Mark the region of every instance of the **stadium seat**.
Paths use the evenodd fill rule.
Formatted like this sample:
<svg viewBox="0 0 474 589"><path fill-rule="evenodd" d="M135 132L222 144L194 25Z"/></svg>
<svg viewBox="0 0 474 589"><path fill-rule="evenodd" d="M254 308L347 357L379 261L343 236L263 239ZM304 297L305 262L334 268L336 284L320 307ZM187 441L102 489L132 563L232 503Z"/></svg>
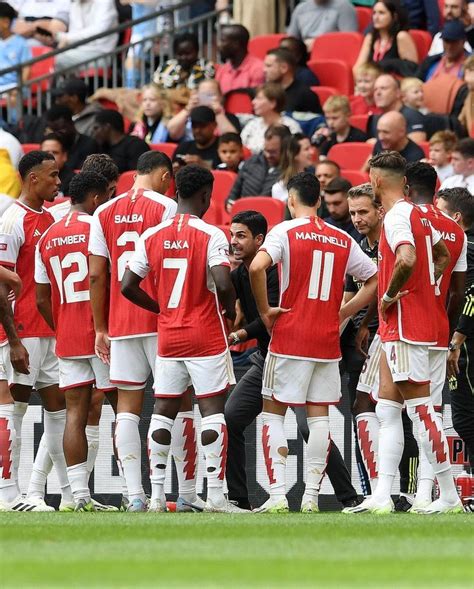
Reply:
<svg viewBox="0 0 474 589"><path fill-rule="evenodd" d="M267 196L244 197L236 201L232 208L232 215L233 215L246 210L254 210L261 213L267 220L268 224L272 226L283 221L285 209L285 203L279 200Z"/></svg>
<svg viewBox="0 0 474 589"><path fill-rule="evenodd" d="M38 77L53 73L55 69L55 61L54 57L50 57L41 60L30 67L29 78L31 80L38 78ZM31 92L35 94L40 90L44 92L50 87L50 80L47 78L40 82L31 84ZM31 47L31 52L33 59L50 53L53 49L41 46L39 47Z"/></svg>
<svg viewBox="0 0 474 589"><path fill-rule="evenodd" d="M24 143L26 144L22 144L22 149L24 154L26 154L32 151L41 149L40 148L40 144L32 143Z"/></svg>
<svg viewBox="0 0 474 589"><path fill-rule="evenodd" d="M426 159L427 158L429 158L429 141L422 141L418 143L418 146L424 151Z"/></svg>
<svg viewBox="0 0 474 589"><path fill-rule="evenodd" d="M342 60L334 59L326 59L322 60L313 60L308 62L308 66L318 78L322 86L334 87L338 92L344 95L348 95L352 94L354 85L351 67L348 63Z"/></svg>
<svg viewBox="0 0 474 589"><path fill-rule="evenodd" d="M117 183L116 194L119 195L124 193L131 189L135 179L136 171L132 170L128 171L122 173L119 178Z"/></svg>
<svg viewBox="0 0 474 589"><path fill-rule="evenodd" d="M230 244L231 235L230 234L230 226L228 225L219 225L219 227L225 234Z"/></svg>
<svg viewBox="0 0 474 589"><path fill-rule="evenodd" d="M98 101L101 106L105 109L119 111L119 108L116 102L103 98L99 98Z"/></svg>
<svg viewBox="0 0 474 589"><path fill-rule="evenodd" d="M253 114L252 100L248 94L244 92L234 92L225 98L225 110L230 113L235 114Z"/></svg>
<svg viewBox="0 0 474 589"><path fill-rule="evenodd" d="M225 201L227 198L237 177L236 173L224 170L211 170L214 177L214 183L212 195L212 199L217 205L221 214L219 222L221 224L225 224L230 222L230 215L225 210Z"/></svg>
<svg viewBox="0 0 474 589"><path fill-rule="evenodd" d="M342 143L332 146L328 153L328 159L332 160L338 163L342 169L356 170L361 168L372 153L373 149L373 145L361 142L352 142L348 143Z"/></svg>
<svg viewBox="0 0 474 589"><path fill-rule="evenodd" d="M421 63L425 59L428 54L432 42L432 38L429 32L424 30L410 29L409 33L413 40L415 44L417 49L418 59L418 63Z"/></svg>
<svg viewBox="0 0 474 589"><path fill-rule="evenodd" d="M311 86L311 91L318 95L321 105L323 106L327 99L331 96L338 94L338 92L336 88L328 86Z"/></svg>
<svg viewBox="0 0 474 589"><path fill-rule="evenodd" d="M350 124L355 127L365 132L366 132L369 115L364 114L362 115L351 115L349 119Z"/></svg>
<svg viewBox="0 0 474 589"><path fill-rule="evenodd" d="M358 24L358 31L363 34L368 26L372 23L372 11L370 8L357 6L356 8Z"/></svg>
<svg viewBox="0 0 474 589"><path fill-rule="evenodd" d="M248 50L249 54L262 60L265 58L266 53L270 50L278 47L281 40L288 35L282 34L269 34L267 35L258 35L250 39L248 46Z"/></svg>
<svg viewBox="0 0 474 589"><path fill-rule="evenodd" d="M208 223L214 225L220 225L222 216L221 213L221 208L216 201L211 199L209 208L203 217L203 220Z"/></svg>
<svg viewBox="0 0 474 589"><path fill-rule="evenodd" d="M440 25L440 31L444 24L444 19L443 15L444 11L444 4L445 4L444 0L437 0L438 2L439 9Z"/></svg>
<svg viewBox="0 0 474 589"><path fill-rule="evenodd" d="M369 178L368 174L359 170L355 170L343 169L341 172L341 176L346 179L354 186L355 186L369 182Z"/></svg>
<svg viewBox="0 0 474 589"><path fill-rule="evenodd" d="M244 146L243 147L243 159L246 160L247 160L253 155L251 151L248 147Z"/></svg>
<svg viewBox="0 0 474 589"><path fill-rule="evenodd" d="M363 35L358 32L333 32L323 34L315 38L310 55L311 62L315 60L320 61L328 59L340 59L352 67L356 62L363 40Z"/></svg>
<svg viewBox="0 0 474 589"><path fill-rule="evenodd" d="M150 144L150 146L151 150L158 151L165 153L170 158L172 158L177 147L177 144L173 143L159 143L157 144Z"/></svg>

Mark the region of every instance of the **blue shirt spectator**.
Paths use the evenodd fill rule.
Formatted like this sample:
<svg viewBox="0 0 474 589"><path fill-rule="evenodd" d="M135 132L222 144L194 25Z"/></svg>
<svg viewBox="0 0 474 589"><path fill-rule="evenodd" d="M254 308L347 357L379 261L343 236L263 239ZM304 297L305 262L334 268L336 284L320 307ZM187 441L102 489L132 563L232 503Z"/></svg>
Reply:
<svg viewBox="0 0 474 589"><path fill-rule="evenodd" d="M409 28L412 29L419 29L428 30L433 37L440 29L440 19L439 6L437 1L429 0L403 0L403 4L406 8L408 12Z"/></svg>
<svg viewBox="0 0 474 589"><path fill-rule="evenodd" d="M16 16L16 12L7 2L0 2L0 70L6 69L31 59L31 52L25 39L18 35L13 34L11 30L12 21ZM0 90L2 92L14 87L18 82L18 73L14 71L0 76ZM27 78L28 72L23 70L23 76Z"/></svg>

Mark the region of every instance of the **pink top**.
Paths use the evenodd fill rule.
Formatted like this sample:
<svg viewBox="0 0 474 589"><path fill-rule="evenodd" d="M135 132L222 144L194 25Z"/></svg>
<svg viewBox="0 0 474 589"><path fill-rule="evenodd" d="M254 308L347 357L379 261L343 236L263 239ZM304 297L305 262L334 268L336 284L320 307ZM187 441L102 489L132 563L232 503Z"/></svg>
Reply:
<svg viewBox="0 0 474 589"><path fill-rule="evenodd" d="M233 68L232 64L228 61L217 70L216 79L219 82L222 93L225 94L230 91L245 88L252 88L264 83L263 61L249 54L247 54L243 61L237 69Z"/></svg>

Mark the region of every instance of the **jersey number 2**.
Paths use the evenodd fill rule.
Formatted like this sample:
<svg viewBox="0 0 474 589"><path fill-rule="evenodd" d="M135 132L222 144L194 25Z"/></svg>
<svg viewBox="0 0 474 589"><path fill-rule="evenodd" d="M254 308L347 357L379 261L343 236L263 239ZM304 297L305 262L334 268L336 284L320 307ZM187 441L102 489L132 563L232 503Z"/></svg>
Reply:
<svg viewBox="0 0 474 589"><path fill-rule="evenodd" d="M329 300L334 263L334 252L325 252L323 258L323 252L319 250L314 250L313 253L312 266L309 285L308 294L308 299L318 299L322 301L326 301Z"/></svg>
<svg viewBox="0 0 474 589"><path fill-rule="evenodd" d="M167 307L173 309L178 307L180 302L184 285L188 264L188 260L185 258L163 258L163 268L168 269L173 269L178 270L176 277L170 296Z"/></svg>

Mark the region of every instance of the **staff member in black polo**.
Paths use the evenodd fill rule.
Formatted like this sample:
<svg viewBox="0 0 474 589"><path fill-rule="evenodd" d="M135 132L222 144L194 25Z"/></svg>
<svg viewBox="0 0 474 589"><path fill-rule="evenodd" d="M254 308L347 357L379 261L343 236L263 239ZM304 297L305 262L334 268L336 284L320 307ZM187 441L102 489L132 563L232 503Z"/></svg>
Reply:
<svg viewBox="0 0 474 589"><path fill-rule="evenodd" d="M267 231L267 220L257 211L243 211L233 217L231 227L231 244L235 259L243 263L230 274L237 294L238 306L236 324L239 328L229 335L229 343L234 344L256 338L258 343L258 349L250 358L252 365L230 395L225 407L225 415L228 431L228 454L226 476L230 500L236 501L239 507L250 509L246 473L246 463L244 431L262 411L262 381L264 361L267 353L270 337L259 316L250 285L248 269L252 261L263 242ZM350 476L337 446L332 441L326 471L333 486L337 498L345 507L357 505L359 501L355 490L350 481ZM279 282L277 266L273 266L267 270L267 285L269 304L277 307L279 299ZM306 442L308 433L305 408L297 408L296 413L298 428Z"/></svg>

